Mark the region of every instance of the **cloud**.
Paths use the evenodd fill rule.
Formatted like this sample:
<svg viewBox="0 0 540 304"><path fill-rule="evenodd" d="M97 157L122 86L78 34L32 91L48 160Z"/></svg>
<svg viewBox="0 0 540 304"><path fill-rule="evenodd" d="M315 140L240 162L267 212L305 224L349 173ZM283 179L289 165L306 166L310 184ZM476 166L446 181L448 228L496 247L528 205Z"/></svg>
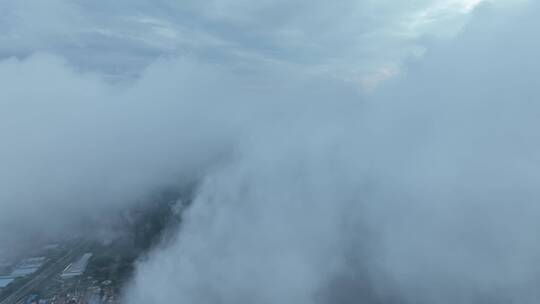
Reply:
<svg viewBox="0 0 540 304"><path fill-rule="evenodd" d="M240 142L232 159L206 176L174 242L157 250L139 265L137 276L126 296L126 303L164 303L172 301L206 303L357 303L454 303L505 302L536 303L540 244L534 233L538 228L538 152L537 135L539 106L533 101L539 96L536 74L540 67L536 58L540 45L533 39L538 5L531 4L512 11L486 9L478 11L474 22L456 39L432 47L423 60L411 63L399 77L381 87L365 102L355 95L319 95L315 98L304 89L297 95L299 115L282 118L270 124L251 129L250 136Z"/></svg>
<svg viewBox="0 0 540 304"><path fill-rule="evenodd" d="M57 57L42 54L32 56L24 60L11 59L0 62L0 81L4 84L0 104L0 135L2 139L0 157L2 163L0 205L0 240L5 244L23 244L31 238L79 235L89 229L103 228L105 233L111 233L118 215L134 205L143 202L154 190L195 180L202 169L228 153L228 147L238 135L237 127L242 121L225 105L206 103L226 93L228 80L220 78L218 69L212 69L212 75L203 66L181 60L159 62L148 68L144 77L128 87L108 84L98 74L81 74ZM214 88L211 92L206 89L206 85ZM188 84L199 82L199 86Z"/></svg>
<svg viewBox="0 0 540 304"><path fill-rule="evenodd" d="M420 60L410 60L399 74L402 61L419 52L423 35L438 35L461 23L465 13L435 1L414 1L399 5L394 1L346 1L333 7L322 1L207 1L97 1L86 3L57 0L46 6L35 1L6 1L1 3L2 19L0 80L4 84L0 101L1 180L0 203L0 240L5 244L18 244L32 238L59 236L67 231L76 235L110 234L118 216L161 187L200 181L194 201L174 239L140 262L137 274L124 299L129 303L170 301L239 303L248 302L341 303L358 302L472 303L505 300L534 304L538 245L531 231L537 230L537 199L536 82L538 44L534 38L536 4L506 12L496 6L479 8L465 32L453 40L429 42L429 49ZM357 81L380 85L379 78L387 81L369 94L360 94Z"/></svg>
<svg viewBox="0 0 540 304"><path fill-rule="evenodd" d="M2 139L0 159L3 169L0 173L1 188L0 195L0 242L7 244L2 254L13 253L37 239L44 241L51 238L80 236L109 240L121 230L119 219L125 212L148 200L152 193L166 187L183 185L198 181L209 170L228 158L244 135L255 126L267 123L277 117L299 113L295 98L306 77L290 71L257 70L243 74L228 66L221 66L198 61L192 58L159 60L146 68L141 77L129 83L112 83L101 73L82 72L59 57L47 54L35 54L24 59L13 58L0 62L0 81L5 84L0 103L0 135ZM289 77L283 78L280 72L289 73ZM326 91L318 89L313 94Z"/></svg>
<svg viewBox="0 0 540 304"><path fill-rule="evenodd" d="M72 64L87 70L106 72L115 78L131 78L139 74L157 58L186 55L199 57L203 60L240 65L289 65L318 74L331 74L342 79L351 79L357 82L368 74L377 74L380 68L390 65L398 66L403 59L415 54L421 46L416 39L424 35L435 35L439 32L449 32L448 28L459 28L464 18L463 4L446 1L418 0L397 5L394 1L344 1L330 6L324 1L260 1L256 2L220 0L210 1L149 1L145 0L127 1L95 1L91 2L55 0L45 5L39 1L9 1L2 2L0 8L3 12L0 57L25 56L37 51L52 53L65 58Z"/></svg>
<svg viewBox="0 0 540 304"><path fill-rule="evenodd" d="M0 176L3 180L0 223L4 228L3 241L16 239L10 231L25 231L29 236L43 231L48 235L57 235L68 227L90 225L85 222L100 222L104 212L115 216L128 202L139 200L147 191L193 171L208 167L205 161L229 150L251 122L261 124L275 116L301 112L300 103L290 96L306 96L293 86L304 88L309 77L333 78L329 91L338 92L336 83L345 78L355 81L355 77L337 71L341 65L370 69L364 62L379 60L361 53L374 53L361 46L368 45L374 50L388 49L381 44L371 44L372 40L402 43L392 35L403 15L425 6L426 0L405 6L349 1L329 9L323 2L300 2L292 4L281 1L265 1L258 4L221 0L205 3L190 1L180 4L174 1L95 1L91 3L56 0L47 2L29 1L3 1L0 5L0 77L3 84L1 106L3 150L0 154L4 171ZM386 67L372 77L362 76L361 80L373 85L395 68ZM352 61L341 51L351 52L363 62ZM22 224L21 217L37 225ZM292 75L283 80L281 74ZM277 23L275 16L283 16Z"/></svg>

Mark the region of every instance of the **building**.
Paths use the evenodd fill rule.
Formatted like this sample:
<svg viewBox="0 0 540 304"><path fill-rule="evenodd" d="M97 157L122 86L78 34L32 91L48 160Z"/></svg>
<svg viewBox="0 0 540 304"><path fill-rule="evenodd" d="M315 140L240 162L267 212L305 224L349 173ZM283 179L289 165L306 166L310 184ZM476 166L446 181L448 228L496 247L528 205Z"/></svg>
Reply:
<svg viewBox="0 0 540 304"><path fill-rule="evenodd" d="M32 257L34 258L30 258L26 259L19 263L11 273L10 276L15 277L22 277L27 276L34 273L35 272L43 265L46 259L45 257Z"/></svg>
<svg viewBox="0 0 540 304"><path fill-rule="evenodd" d="M12 283L15 279L14 277L8 276L3 276L1 277L0 278L0 290L4 289L5 288Z"/></svg>
<svg viewBox="0 0 540 304"><path fill-rule="evenodd" d="M67 279L82 275L86 269L87 266L91 257L92 257L92 253L85 253L79 260L75 262L68 265L64 270L61 275L61 278L66 279Z"/></svg>

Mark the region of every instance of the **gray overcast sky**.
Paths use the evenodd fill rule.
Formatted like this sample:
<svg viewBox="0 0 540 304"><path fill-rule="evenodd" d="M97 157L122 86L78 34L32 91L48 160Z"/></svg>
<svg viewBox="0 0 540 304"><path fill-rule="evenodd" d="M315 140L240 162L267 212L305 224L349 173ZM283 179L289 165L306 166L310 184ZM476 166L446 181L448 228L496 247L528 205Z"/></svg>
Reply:
<svg viewBox="0 0 540 304"><path fill-rule="evenodd" d="M67 58L73 65L122 77L137 74L157 57L180 56L193 56L206 61L240 65L265 64L293 65L314 73L325 73L356 81L371 77L375 80L396 71L402 59L420 53L422 45L417 39L425 35L437 36L450 35L460 28L470 10L481 1L474 0L355 1L351 0L341 1L330 4L326 1L232 1L228 0L198 1L145 0L125 1L76 1L54 0L45 2L28 0L18 1L7 0L0 3L0 57L25 56L37 52L47 52Z"/></svg>

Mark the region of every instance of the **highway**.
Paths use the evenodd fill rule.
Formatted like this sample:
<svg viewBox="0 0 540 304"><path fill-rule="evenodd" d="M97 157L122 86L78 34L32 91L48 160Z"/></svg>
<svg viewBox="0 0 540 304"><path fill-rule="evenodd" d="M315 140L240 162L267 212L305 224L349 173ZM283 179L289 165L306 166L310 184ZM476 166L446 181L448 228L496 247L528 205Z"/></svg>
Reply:
<svg viewBox="0 0 540 304"><path fill-rule="evenodd" d="M64 255L57 259L54 263L47 265L45 269L40 270L36 276L12 294L0 302L0 304L18 304L23 302L24 298L31 294L31 292L38 288L44 282L51 279L56 275L61 273L75 258L81 255L87 247L89 243L81 241Z"/></svg>

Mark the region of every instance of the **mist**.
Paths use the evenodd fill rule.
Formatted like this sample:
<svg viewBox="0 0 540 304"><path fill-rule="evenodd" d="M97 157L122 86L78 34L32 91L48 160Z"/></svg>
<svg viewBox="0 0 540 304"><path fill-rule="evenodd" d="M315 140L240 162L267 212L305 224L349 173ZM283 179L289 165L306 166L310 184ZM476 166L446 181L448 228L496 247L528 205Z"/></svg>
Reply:
<svg viewBox="0 0 540 304"><path fill-rule="evenodd" d="M322 1L308 2L265 1L255 4L239 1L218 0L207 3L159 1L159 5L145 1L85 4L57 0L50 6L8 1L0 5L5 10L0 38L0 142L0 243L0 255L17 253L17 248L37 239L80 237L109 241L122 233L119 217L164 188L195 185L194 197L171 236L138 261L135 277L124 292L124 303L447 303L538 303L540 245L536 237L539 193L538 92L539 51L537 3L496 1L473 8L465 1L416 1L406 4L345 1L336 7Z"/></svg>

